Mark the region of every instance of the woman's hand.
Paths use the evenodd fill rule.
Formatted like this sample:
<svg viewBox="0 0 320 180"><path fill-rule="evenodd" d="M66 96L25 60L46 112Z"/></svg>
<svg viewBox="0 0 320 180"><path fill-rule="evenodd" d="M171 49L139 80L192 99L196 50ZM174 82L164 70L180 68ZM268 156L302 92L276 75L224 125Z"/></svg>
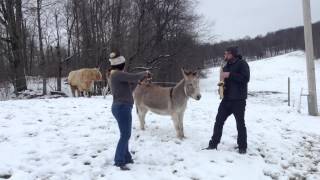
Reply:
<svg viewBox="0 0 320 180"><path fill-rule="evenodd" d="M152 73L150 71L146 71L145 78L145 79L150 80L152 79Z"/></svg>
<svg viewBox="0 0 320 180"><path fill-rule="evenodd" d="M151 82L152 76L151 72L149 71L145 71L145 73L143 79L142 79L137 83L141 85L142 83Z"/></svg>

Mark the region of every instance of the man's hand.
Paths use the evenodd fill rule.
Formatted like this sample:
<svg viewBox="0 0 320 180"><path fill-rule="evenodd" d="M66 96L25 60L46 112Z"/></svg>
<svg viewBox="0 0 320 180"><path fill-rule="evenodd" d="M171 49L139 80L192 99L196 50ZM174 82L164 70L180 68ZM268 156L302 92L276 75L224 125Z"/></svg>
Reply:
<svg viewBox="0 0 320 180"><path fill-rule="evenodd" d="M230 72L222 72L222 78L224 79L229 78L230 74Z"/></svg>

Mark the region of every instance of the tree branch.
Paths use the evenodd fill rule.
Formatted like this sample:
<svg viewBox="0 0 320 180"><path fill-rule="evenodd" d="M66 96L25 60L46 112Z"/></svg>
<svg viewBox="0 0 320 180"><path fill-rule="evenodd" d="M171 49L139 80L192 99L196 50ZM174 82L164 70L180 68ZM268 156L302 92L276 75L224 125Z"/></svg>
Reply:
<svg viewBox="0 0 320 180"><path fill-rule="evenodd" d="M3 41L10 43L12 42L11 39L7 38L0 37L0 40Z"/></svg>
<svg viewBox="0 0 320 180"><path fill-rule="evenodd" d="M0 23L7 27L7 23L0 15Z"/></svg>
<svg viewBox="0 0 320 180"><path fill-rule="evenodd" d="M166 59L164 58L169 58L176 55L177 54L168 55L170 54L166 55L160 55L157 57L151 60L147 61L147 65L151 64L155 64L160 61Z"/></svg>

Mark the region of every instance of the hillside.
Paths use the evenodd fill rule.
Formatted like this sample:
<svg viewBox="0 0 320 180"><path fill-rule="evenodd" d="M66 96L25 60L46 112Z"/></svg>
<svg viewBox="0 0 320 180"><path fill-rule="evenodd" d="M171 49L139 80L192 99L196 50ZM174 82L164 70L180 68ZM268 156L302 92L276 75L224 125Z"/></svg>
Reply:
<svg viewBox="0 0 320 180"><path fill-rule="evenodd" d="M218 69L209 69L208 79L201 80L201 89L203 98L199 101L190 100L185 116L185 133L187 138L181 141L176 138L171 118L148 113L146 120L146 131L140 131L135 111L133 111L133 132L130 147L136 164L130 166L132 170L128 172L122 172L113 166L113 157L118 137L118 130L117 125L110 111L112 97L72 98L22 100L0 101L0 177L10 177L15 180L26 179L48 179L52 180L71 179L83 180L96 179L115 180L119 179L134 180L147 180L151 178L157 180L210 180L215 179L232 180L236 179L240 180L257 179L261 180L278 179L320 179L320 118L307 116L306 98L302 97L301 108L301 113L297 113L301 88L307 89L304 54L299 51L292 53L250 63L251 73L251 80L249 86L250 95L247 103L246 123L248 131L248 153L240 156L235 148L237 135L234 117L230 117L226 123L221 144L217 151L205 151L201 149L207 146L208 141L211 136L216 113L220 101L217 92ZM290 76L292 83L292 107L287 107L287 80ZM318 102L320 105L320 61L316 61L316 66L318 89Z"/></svg>

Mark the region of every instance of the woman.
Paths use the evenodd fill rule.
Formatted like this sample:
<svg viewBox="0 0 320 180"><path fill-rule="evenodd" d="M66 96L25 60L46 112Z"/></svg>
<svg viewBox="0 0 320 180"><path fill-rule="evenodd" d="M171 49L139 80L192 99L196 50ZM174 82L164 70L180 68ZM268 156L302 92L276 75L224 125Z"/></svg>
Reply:
<svg viewBox="0 0 320 180"><path fill-rule="evenodd" d="M110 74L111 91L113 96L112 113L117 121L119 127L120 133L120 138L117 147L114 160L115 162L114 166L120 167L121 170L130 170L126 165L129 163L133 163L132 157L129 151L128 145L131 134L132 124L132 117L131 113L134 102L132 95L133 91L139 82L140 81L150 76L150 72L130 73L124 72L125 62L125 58L119 55L121 54L117 51L110 54L111 71Z"/></svg>

